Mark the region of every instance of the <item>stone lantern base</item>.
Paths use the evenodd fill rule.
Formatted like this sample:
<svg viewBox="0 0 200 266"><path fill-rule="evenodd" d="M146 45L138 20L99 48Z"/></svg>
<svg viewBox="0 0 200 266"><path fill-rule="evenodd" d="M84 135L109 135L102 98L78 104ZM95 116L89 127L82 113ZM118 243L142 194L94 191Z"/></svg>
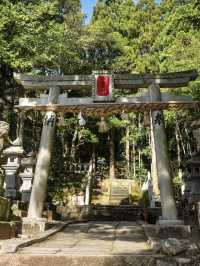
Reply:
<svg viewBox="0 0 200 266"><path fill-rule="evenodd" d="M184 221L180 220L176 219L178 220L171 220L159 219L157 222L158 225L163 226L171 226L184 225Z"/></svg>

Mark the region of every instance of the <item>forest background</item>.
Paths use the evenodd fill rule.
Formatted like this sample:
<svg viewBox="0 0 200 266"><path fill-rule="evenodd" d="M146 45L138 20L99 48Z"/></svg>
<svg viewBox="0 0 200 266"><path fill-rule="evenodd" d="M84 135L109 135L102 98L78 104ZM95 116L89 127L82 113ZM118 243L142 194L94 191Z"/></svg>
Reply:
<svg viewBox="0 0 200 266"><path fill-rule="evenodd" d="M129 0L98 0L94 10L90 24L86 25L84 15L81 10L80 0L1 0L0 5L0 119L10 123L10 137L15 140L20 117L13 108L21 96L32 97L38 96L38 92L24 90L13 78L13 73L29 72L36 75L91 74L93 70L107 70L113 73L162 73L195 69L200 71L200 0L162 0L159 5L155 0L140 0L136 2ZM141 185L147 178L147 173L150 169L151 161L148 122L148 115L141 113L134 113L127 115L121 114L106 119L108 131L100 134L98 123L101 119L87 118L84 127L80 122L80 118L74 115L60 115L56 132L55 147L50 178L55 190L66 186L65 182L66 168L73 163L88 163L95 150L97 171L98 175L122 178L129 178L138 180ZM195 146L191 128L192 121L199 119L200 115L199 109L194 111L165 112L165 117L171 163L173 170L174 180L178 180L178 172L182 162L194 152ZM27 153L32 152L37 153L39 145L43 114L36 111L29 111L24 120L23 144ZM175 89L169 93L180 95L192 95L195 100L200 100L200 78L187 88ZM87 96L89 92L81 91L75 93L70 91L69 96ZM124 96L129 92L118 90L115 96ZM145 91L133 91L131 95L138 95ZM71 185L68 179L67 187Z"/></svg>

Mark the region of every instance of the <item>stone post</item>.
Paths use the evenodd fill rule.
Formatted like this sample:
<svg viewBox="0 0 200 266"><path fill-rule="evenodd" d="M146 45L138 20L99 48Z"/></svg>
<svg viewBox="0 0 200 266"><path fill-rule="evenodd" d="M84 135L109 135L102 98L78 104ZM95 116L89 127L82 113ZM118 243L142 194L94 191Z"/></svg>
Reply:
<svg viewBox="0 0 200 266"><path fill-rule="evenodd" d="M155 149L156 164L158 177L158 181L160 192L162 211L162 220L159 222L161 223L177 224L177 212L176 205L173 193L172 180L170 165L169 158L168 159L167 140L165 130L163 112L161 111L153 111L151 114L151 120L153 132L153 143L154 141L153 149ZM151 84L150 88L150 92L151 102L162 102L161 96L160 87L156 84Z"/></svg>
<svg viewBox="0 0 200 266"><path fill-rule="evenodd" d="M56 112L48 111L45 116L44 119L42 132L39 151L38 154L35 172L30 201L28 213L28 218L34 219L38 219L42 218L42 214L46 196L47 184L48 177L49 173L49 169L51 157L51 152L53 144L53 140L55 128L56 120ZM49 94L48 103L49 105L58 103L59 92L59 88L57 87L55 88L51 88Z"/></svg>

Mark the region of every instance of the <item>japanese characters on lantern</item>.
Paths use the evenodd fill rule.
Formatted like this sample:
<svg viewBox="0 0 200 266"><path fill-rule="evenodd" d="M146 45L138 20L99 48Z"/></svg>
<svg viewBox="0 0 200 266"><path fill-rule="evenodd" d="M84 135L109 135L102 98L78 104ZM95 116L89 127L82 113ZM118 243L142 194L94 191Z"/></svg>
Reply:
<svg viewBox="0 0 200 266"><path fill-rule="evenodd" d="M97 102L108 102L113 101L112 88L113 90L113 79L112 75L108 74L103 74L99 73L101 74L95 74L94 77L95 78L94 83L94 101Z"/></svg>

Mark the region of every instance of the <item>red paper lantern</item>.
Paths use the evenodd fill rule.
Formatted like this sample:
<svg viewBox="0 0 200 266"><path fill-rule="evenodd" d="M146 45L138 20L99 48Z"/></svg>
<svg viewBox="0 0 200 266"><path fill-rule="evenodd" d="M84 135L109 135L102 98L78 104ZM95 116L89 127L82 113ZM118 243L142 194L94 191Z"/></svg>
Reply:
<svg viewBox="0 0 200 266"><path fill-rule="evenodd" d="M98 76L97 79L97 95L100 96L109 96L110 83L110 79L111 80L109 76Z"/></svg>
<svg viewBox="0 0 200 266"><path fill-rule="evenodd" d="M112 102L113 100L112 90L114 85L113 78L112 74L110 74L102 72L94 72L93 74L94 79L93 92L94 102Z"/></svg>

